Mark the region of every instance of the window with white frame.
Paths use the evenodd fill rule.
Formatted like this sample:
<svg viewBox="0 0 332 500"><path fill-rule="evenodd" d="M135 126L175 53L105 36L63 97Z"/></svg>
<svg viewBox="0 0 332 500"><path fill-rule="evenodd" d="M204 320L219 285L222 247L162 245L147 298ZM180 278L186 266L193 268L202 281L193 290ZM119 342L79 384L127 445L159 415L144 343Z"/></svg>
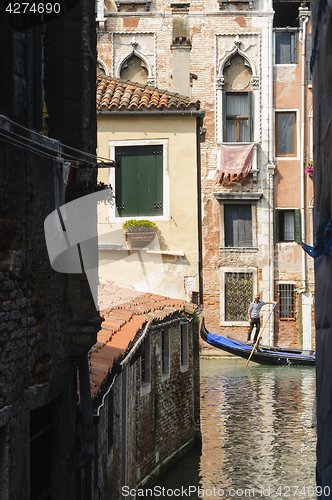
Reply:
<svg viewBox="0 0 332 500"><path fill-rule="evenodd" d="M166 329L161 331L161 348L162 374L164 379L168 377L170 373L170 346L169 329Z"/></svg>
<svg viewBox="0 0 332 500"><path fill-rule="evenodd" d="M296 156L297 152L296 141L297 141L296 134L296 111L277 111L276 114L276 122L275 126L276 134L276 156Z"/></svg>
<svg viewBox="0 0 332 500"><path fill-rule="evenodd" d="M297 64L297 31L292 30L292 31L287 30L285 31L275 31L275 64L283 65L288 64Z"/></svg>
<svg viewBox="0 0 332 500"><path fill-rule="evenodd" d="M115 161L115 167L110 169L109 183L113 186L115 205L110 205L110 217L123 219L133 217L140 219L155 217L164 219L168 218L169 183L167 165L167 140L148 140L144 141L110 141L110 159Z"/></svg>

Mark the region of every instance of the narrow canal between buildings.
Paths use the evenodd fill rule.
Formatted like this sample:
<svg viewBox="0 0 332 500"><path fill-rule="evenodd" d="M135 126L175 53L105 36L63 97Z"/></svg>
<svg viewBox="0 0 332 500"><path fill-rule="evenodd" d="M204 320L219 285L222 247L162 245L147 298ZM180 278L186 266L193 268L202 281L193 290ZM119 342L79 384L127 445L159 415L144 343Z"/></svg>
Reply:
<svg viewBox="0 0 332 500"><path fill-rule="evenodd" d="M168 498L266 498L276 500L284 498L300 498L305 500L316 498L315 483L315 457L316 437L315 430L312 426L315 391L315 368L285 367L266 367L252 363L245 369L245 359L222 359L214 360L202 359L201 364L201 413L202 451L195 450L185 457L163 477L159 481L160 493L159 498L169 493Z"/></svg>

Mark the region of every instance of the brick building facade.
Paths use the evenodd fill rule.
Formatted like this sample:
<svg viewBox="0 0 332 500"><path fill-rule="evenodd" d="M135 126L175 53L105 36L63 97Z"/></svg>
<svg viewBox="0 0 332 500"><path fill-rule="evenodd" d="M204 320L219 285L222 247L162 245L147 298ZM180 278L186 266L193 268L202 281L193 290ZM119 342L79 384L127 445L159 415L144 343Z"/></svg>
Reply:
<svg viewBox="0 0 332 500"><path fill-rule="evenodd" d="M89 366L94 413L95 433L95 455L93 463L93 498L102 498L116 499L127 496L129 490L142 488L150 483L177 459L192 448L196 440L200 442L199 397L199 358L198 354L199 328L194 316L197 306L178 300L122 288L108 284L103 286L100 297L105 303L103 328L98 335L98 341L91 351L89 357ZM111 308L106 308L107 301L113 304Z"/></svg>
<svg viewBox="0 0 332 500"><path fill-rule="evenodd" d="M209 329L215 333L228 333L245 340L247 327L247 306L257 291L265 301L279 300L278 310L266 329L263 338L266 343L295 347L299 345L310 348L313 341L313 265L301 249L301 239L309 243L312 232L312 181L303 171L312 158L312 116L310 83L307 65L311 42L310 15L308 8L295 1L285 2L268 0L232 1L214 0L174 3L159 1L135 2L99 0L97 12L99 70L112 76L121 77L188 95L200 100L205 113L206 140L201 151L204 301L204 311ZM252 165L249 174L244 176L236 165L233 182L226 181L225 155L230 154L239 162L240 147L245 145L252 156ZM268 306L262 311L265 320L269 311Z"/></svg>

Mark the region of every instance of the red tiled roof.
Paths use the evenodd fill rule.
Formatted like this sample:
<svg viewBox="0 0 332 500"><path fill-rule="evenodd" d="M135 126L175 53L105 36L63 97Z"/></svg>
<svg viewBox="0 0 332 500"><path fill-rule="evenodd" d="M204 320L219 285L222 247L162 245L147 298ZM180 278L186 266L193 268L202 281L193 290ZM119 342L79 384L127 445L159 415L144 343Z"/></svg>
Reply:
<svg viewBox="0 0 332 500"><path fill-rule="evenodd" d="M101 111L106 110L110 111L115 110L151 110L155 109L164 110L175 110L194 109L199 110L200 106L200 101L193 102L190 97L167 91L158 89L154 87L146 86L133 82L111 77L98 76L97 81L96 103L97 109Z"/></svg>
<svg viewBox="0 0 332 500"><path fill-rule="evenodd" d="M92 400L100 394L103 384L107 381L107 377L115 362L121 358L130 347L137 334L149 320L153 323L164 320L180 313L194 313L198 307L193 304L180 300L152 294L137 292L109 284L100 286L98 297L103 299L103 303L109 297L108 302L115 305L101 312L105 319L102 324L102 328L98 333L97 342L89 352L89 365Z"/></svg>

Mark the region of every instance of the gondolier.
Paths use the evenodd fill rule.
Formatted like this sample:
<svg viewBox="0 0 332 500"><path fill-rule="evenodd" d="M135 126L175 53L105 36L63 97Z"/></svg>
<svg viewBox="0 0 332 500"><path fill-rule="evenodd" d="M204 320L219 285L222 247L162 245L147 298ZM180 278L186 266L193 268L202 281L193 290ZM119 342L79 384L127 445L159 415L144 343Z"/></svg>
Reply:
<svg viewBox="0 0 332 500"><path fill-rule="evenodd" d="M260 300L260 295L257 294L254 299L254 300L250 305L248 311L248 316L250 324L247 341L249 342L250 340L253 329L255 327L256 329L253 342L255 343L257 339L260 329L260 311L263 306L267 304L275 304L275 302L269 301L270 302L265 302Z"/></svg>

